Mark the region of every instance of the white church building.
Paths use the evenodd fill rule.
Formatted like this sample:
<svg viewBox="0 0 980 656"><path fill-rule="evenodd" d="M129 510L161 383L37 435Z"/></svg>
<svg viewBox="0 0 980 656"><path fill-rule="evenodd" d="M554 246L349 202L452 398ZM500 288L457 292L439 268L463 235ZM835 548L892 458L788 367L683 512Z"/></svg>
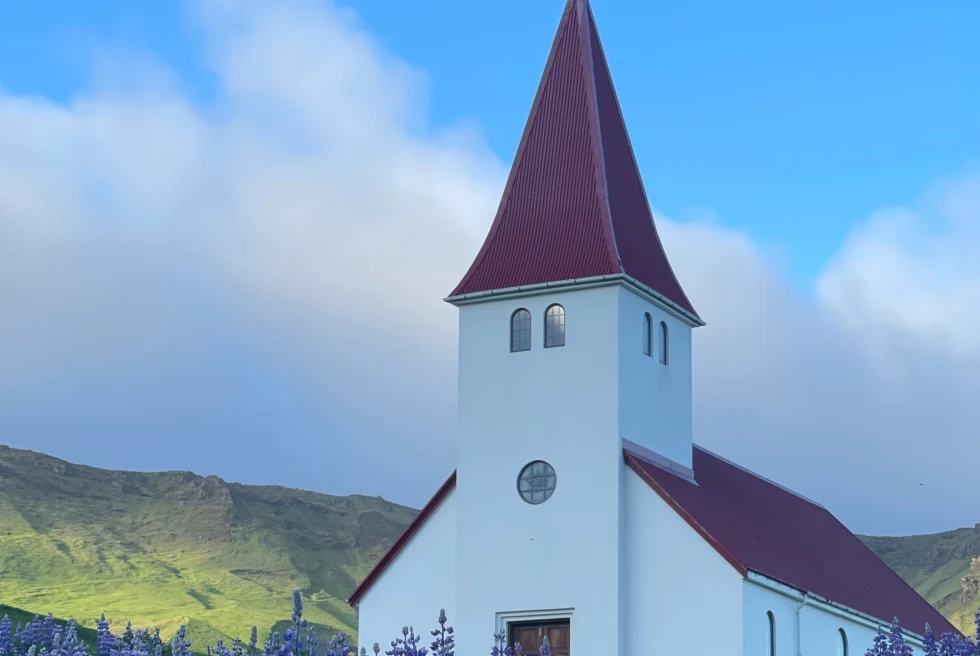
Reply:
<svg viewBox="0 0 980 656"><path fill-rule="evenodd" d="M427 641L442 608L455 628L459 656L487 654L499 630L534 655L546 635L558 656L604 654L794 656L860 656L870 646L877 627L899 617L918 653L927 621L937 635L956 629L823 507L692 443L692 330L704 324L674 274L659 239L588 1L568 0L492 227L474 262L447 300L459 309L457 468L349 599L359 612L359 644L386 646L408 624Z"/></svg>

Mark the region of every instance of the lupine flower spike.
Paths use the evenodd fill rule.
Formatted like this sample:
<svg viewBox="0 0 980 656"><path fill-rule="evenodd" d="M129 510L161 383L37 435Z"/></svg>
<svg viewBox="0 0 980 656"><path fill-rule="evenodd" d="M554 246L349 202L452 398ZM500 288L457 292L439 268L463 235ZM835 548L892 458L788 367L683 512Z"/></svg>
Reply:
<svg viewBox="0 0 980 656"><path fill-rule="evenodd" d="M6 614L0 621L0 656L12 656L13 638L11 628L11 620Z"/></svg>
<svg viewBox="0 0 980 656"><path fill-rule="evenodd" d="M452 627L447 625L448 620L444 608L440 612L438 619L439 628L431 631L431 634L434 638L431 644L431 652L437 656L455 656L455 651L454 632Z"/></svg>

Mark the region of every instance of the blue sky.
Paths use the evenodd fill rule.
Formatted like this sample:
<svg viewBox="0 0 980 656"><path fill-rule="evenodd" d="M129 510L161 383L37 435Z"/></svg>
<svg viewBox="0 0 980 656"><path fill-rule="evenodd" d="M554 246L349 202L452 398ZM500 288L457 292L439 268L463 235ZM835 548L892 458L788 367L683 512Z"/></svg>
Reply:
<svg viewBox="0 0 980 656"><path fill-rule="evenodd" d="M451 471L455 416L456 312L440 300L456 284L486 233L553 36L564 1L427 2L190 0L182 3L83 2L0 3L0 369L17 374L0 377L0 441L103 467L192 470L246 482L283 484L329 492L379 494L418 507ZM957 483L980 457L975 399L980 391L980 138L980 6L972 2L673 3L592 0L597 22L669 259L707 324L694 339L695 440L710 449L818 500L859 531L877 533L937 530L975 523L980 517Z"/></svg>
<svg viewBox="0 0 980 656"><path fill-rule="evenodd" d="M939 2L834 1L791 6L776 1L664 3L623 0L594 0L593 5L653 204L677 220L711 216L787 253L792 279L809 285L854 223L876 208L909 203L935 180L977 166L980 139L977 29L980 25L980 4L966 0ZM491 5L440 0L406 3L355 0L348 3L381 44L430 75L431 93L428 121L434 128L463 120L475 122L498 157L510 161L564 0L498 0ZM178 72L186 93L204 105L213 99L215 79L199 57L206 46L182 3L81 2L9 3L0 10L0 84L9 91L67 100L92 83L92 62L106 49L148 50Z"/></svg>

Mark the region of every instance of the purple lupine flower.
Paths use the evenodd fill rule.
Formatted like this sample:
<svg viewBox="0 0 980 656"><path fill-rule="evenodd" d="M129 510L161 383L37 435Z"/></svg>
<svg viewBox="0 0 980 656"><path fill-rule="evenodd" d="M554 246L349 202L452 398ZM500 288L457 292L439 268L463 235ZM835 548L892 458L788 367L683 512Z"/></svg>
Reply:
<svg viewBox="0 0 980 656"><path fill-rule="evenodd" d="M491 656L514 656L514 651L506 642L506 636L503 630L494 634L494 645L491 650ZM520 649L519 644L517 649Z"/></svg>
<svg viewBox="0 0 980 656"><path fill-rule="evenodd" d="M891 627L889 638L889 656L914 656L912 648L905 640L898 618L894 618Z"/></svg>
<svg viewBox="0 0 980 656"><path fill-rule="evenodd" d="M249 644L249 656L255 656L255 650L257 646L258 641L258 637L257 626L253 625L250 635Z"/></svg>
<svg viewBox="0 0 980 656"><path fill-rule="evenodd" d="M41 639L42 623L40 617L35 615L32 621L22 628L18 630L15 636L15 641L18 647L18 653L22 656L26 656L28 650L39 643Z"/></svg>
<svg viewBox="0 0 980 656"><path fill-rule="evenodd" d="M554 656L554 653L551 648L549 639L545 636L539 651L539 656Z"/></svg>
<svg viewBox="0 0 980 656"><path fill-rule="evenodd" d="M40 645L50 651L53 647L53 641L54 631L56 624L53 614L49 612L45 617L42 623L40 633Z"/></svg>
<svg viewBox="0 0 980 656"><path fill-rule="evenodd" d="M181 625L171 641L172 656L191 656L190 648L192 644L186 640L186 625Z"/></svg>
<svg viewBox="0 0 980 656"><path fill-rule="evenodd" d="M349 637L345 632L339 632L331 639L326 656L350 656L352 650Z"/></svg>
<svg viewBox="0 0 980 656"><path fill-rule="evenodd" d="M419 647L420 636L414 633L414 627L402 627L402 637L391 642L392 650L384 652L388 656L425 656L428 652L427 647Z"/></svg>
<svg viewBox="0 0 980 656"><path fill-rule="evenodd" d="M217 656L230 656L231 654L230 650L226 646L222 639L218 639L215 646L212 651L211 647L208 647L210 651Z"/></svg>
<svg viewBox="0 0 980 656"><path fill-rule="evenodd" d="M58 656L86 656L85 647L79 641L77 631L77 626L74 620L68 620L64 637L61 641L60 649L58 651Z"/></svg>
<svg viewBox="0 0 980 656"><path fill-rule="evenodd" d="M12 656L13 651L13 638L11 628L11 620L6 614L0 622L0 656Z"/></svg>
<svg viewBox="0 0 980 656"><path fill-rule="evenodd" d="M97 624L97 656L112 656L114 645L114 638L110 632L108 622L103 613Z"/></svg>
<svg viewBox="0 0 980 656"><path fill-rule="evenodd" d="M888 651L887 636L882 627L879 624L872 646L867 649L864 656L889 656Z"/></svg>
<svg viewBox="0 0 980 656"><path fill-rule="evenodd" d="M956 656L956 652L958 648L956 644L958 638L953 634L948 632L940 635L939 646L939 652L940 656Z"/></svg>
<svg viewBox="0 0 980 656"><path fill-rule="evenodd" d="M932 630L930 625L926 623L925 628L923 648L924 646L924 656L939 656L939 650L937 641L935 635Z"/></svg>
<svg viewBox="0 0 980 656"><path fill-rule="evenodd" d="M317 656L318 638L314 627L310 624L306 643L308 656Z"/></svg>
<svg viewBox="0 0 980 656"><path fill-rule="evenodd" d="M279 653L281 645L280 637L278 632L272 631L264 646L264 656L277 656Z"/></svg>
<svg viewBox="0 0 980 656"><path fill-rule="evenodd" d="M299 628L305 628L306 624L306 620L302 620L303 610L303 604L301 594L298 589L294 589L293 594L293 613L292 617L293 621L297 626Z"/></svg>
<svg viewBox="0 0 980 656"><path fill-rule="evenodd" d="M455 656L455 650L454 631L452 627L447 625L448 619L444 609L441 609L438 619L439 628L431 631L431 634L434 638L431 644L431 652L437 656Z"/></svg>

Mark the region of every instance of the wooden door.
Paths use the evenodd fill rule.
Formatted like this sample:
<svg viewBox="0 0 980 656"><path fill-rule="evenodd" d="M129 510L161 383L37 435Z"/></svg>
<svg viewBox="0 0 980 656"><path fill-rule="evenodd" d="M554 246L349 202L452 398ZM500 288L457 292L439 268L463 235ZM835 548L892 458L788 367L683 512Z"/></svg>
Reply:
<svg viewBox="0 0 980 656"><path fill-rule="evenodd" d="M520 643L524 656L539 656L539 650L546 636L549 641L551 649L556 656L569 656L570 648L570 628L568 620L557 620L548 622L518 623L510 625L509 644Z"/></svg>

